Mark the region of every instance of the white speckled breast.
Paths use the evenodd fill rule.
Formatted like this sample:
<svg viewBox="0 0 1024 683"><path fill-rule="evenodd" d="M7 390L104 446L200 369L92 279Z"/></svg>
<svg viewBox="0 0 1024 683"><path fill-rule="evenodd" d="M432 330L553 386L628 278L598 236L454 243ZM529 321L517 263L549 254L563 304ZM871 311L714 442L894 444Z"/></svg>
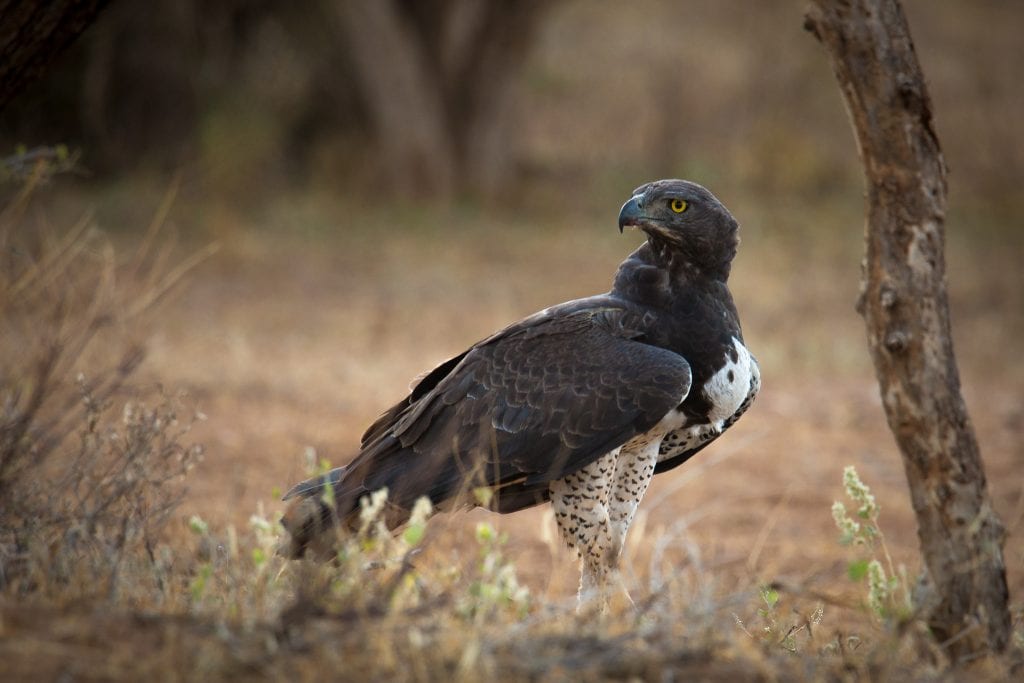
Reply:
<svg viewBox="0 0 1024 683"><path fill-rule="evenodd" d="M734 339L734 347L727 356L725 366L712 376L701 389L711 405L707 423L684 425L666 434L661 444L658 463L672 459L691 451L716 438L748 409L760 389L760 372L756 361L742 343Z"/></svg>
<svg viewBox="0 0 1024 683"><path fill-rule="evenodd" d="M708 416L708 422L720 429L723 422L734 414L741 406L751 389L751 378L756 371L751 355L745 346L737 339L733 337L733 349L727 354L725 365L707 381L701 389L711 405Z"/></svg>

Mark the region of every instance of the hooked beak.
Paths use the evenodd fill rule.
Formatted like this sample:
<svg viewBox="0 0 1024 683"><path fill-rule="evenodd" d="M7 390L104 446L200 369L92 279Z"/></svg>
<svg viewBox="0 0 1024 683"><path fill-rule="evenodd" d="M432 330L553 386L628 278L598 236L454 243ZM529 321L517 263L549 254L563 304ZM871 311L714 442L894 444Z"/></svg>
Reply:
<svg viewBox="0 0 1024 683"><path fill-rule="evenodd" d="M642 195L637 195L630 198L621 208L618 220L618 225L621 234L627 226L634 227L639 227L642 219L646 218L643 213Z"/></svg>

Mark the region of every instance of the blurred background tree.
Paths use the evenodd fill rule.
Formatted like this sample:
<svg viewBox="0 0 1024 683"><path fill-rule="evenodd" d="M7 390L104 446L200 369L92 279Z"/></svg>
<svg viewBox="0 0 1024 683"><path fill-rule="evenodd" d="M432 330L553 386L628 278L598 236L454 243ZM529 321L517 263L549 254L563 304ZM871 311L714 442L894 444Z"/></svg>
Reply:
<svg viewBox="0 0 1024 683"><path fill-rule="evenodd" d="M182 512L241 530L260 500L275 514L278 487L299 480L314 456L342 462L379 409L405 393L409 378L511 321L553 302L602 291L636 235L617 236L614 217L630 189L655 177L687 177L713 188L742 223L743 245L731 281L749 339L769 381L741 436L688 472L654 483L646 534L634 537L639 581L680 581L671 612L682 621L723 596L725 630L738 636L735 595L783 577L830 593L846 583L846 551L835 544L830 508L841 467L854 463L876 487L897 563L915 559L913 516L898 455L886 430L854 301L862 252L863 182L842 102L826 59L802 26L807 0L508 0L326 0L286 4L267 0L114 0L44 74L0 111L0 205L19 207L16 220L0 215L0 267L26 267L37 252L16 246L41 244L62 255L70 244L130 295L160 282L168 267L187 285L143 331L148 355L135 378L137 387L181 387L209 417L190 434L207 446ZM1022 2L904 0L951 172L947 261L957 347L996 508L1011 531L1006 553L1011 596L1024 594L1020 447L1024 418L1024 367L1012 354L1024 333L1024 155ZM510 551L536 595L572 594L578 577L554 571L552 549L539 536L541 517L500 518L511 531ZM187 599L193 568L180 557L155 576ZM221 249L185 278L174 260L212 241ZM477 557L471 515L464 533L445 534L463 559ZM857 632L831 603L819 637ZM43 658L11 641L30 669L62 663L49 641ZM11 178L34 168L46 161L29 198ZM779 602L762 642L777 641L788 609ZM111 248L147 256L109 269ZM51 324L45 308L19 303L33 324ZM0 46L12 33L11 14L0 10ZM110 630L85 620L85 643ZM118 322L107 328L118 341L132 341ZM14 351L45 352L12 336ZM891 648L871 646L859 652L889 658ZM69 303L92 293L71 283ZM66 661L80 661L81 649L69 641ZM332 636L325 652L348 656ZM17 356L7 368L31 368Z"/></svg>
<svg viewBox="0 0 1024 683"><path fill-rule="evenodd" d="M369 113L370 125L381 153L388 179L403 194L425 193L446 196L454 189L471 189L490 196L498 191L509 174L509 150L505 142L513 122L509 115L519 75L543 11L556 3L539 0L496 0L488 3L475 0L400 0L381 2L374 0L351 0L336 3L337 15L352 60L355 89L363 109Z"/></svg>
<svg viewBox="0 0 1024 683"><path fill-rule="evenodd" d="M511 102L543 12L556 4L537 0L480 2L473 0L348 0L291 5L262 1L181 2L164 0L145 7L120 2L91 32L73 56L9 114L9 129L16 139L59 135L82 141L100 173L128 167L141 161L169 170L190 162L217 138L227 137L245 163L287 163L300 168L324 137L354 137L371 141L375 149L369 170L400 194L446 197L459 190L493 195L510 173L508 130L513 123ZM68 30L81 27L73 16L67 20Z"/></svg>
<svg viewBox="0 0 1024 683"><path fill-rule="evenodd" d="M848 152L848 131L826 67L799 29L801 1L739 2L645 0L629 6L613 2L476 2L472 0L329 0L298 4L251 0L155 0L149 3L114 2L45 75L0 113L0 146L65 143L82 149L84 163L98 180L180 172L208 192L247 198L312 184L355 196L386 182L395 194L517 200L523 187L547 197L564 197L564 190L588 193L664 175L694 176L723 192L728 185L766 195L817 196L859 185L858 167ZM906 4L926 70L933 78L938 121L954 174L954 189L964 200L1012 211L1023 206L1024 137L1015 125L1024 106L1012 72L1024 50L1014 31L1024 16L1021 5L990 0L964 5L911 0Z"/></svg>

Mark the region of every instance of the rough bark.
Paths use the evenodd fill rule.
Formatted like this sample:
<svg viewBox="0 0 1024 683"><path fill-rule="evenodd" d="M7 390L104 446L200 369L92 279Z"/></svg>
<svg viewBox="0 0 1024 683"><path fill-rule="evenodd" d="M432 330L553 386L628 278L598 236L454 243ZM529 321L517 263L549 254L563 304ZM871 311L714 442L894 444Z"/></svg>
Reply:
<svg viewBox="0 0 1024 683"><path fill-rule="evenodd" d="M1005 529L991 506L979 450L961 393L951 336L944 258L947 171L932 121L932 106L899 0L815 0L804 24L827 49L854 128L867 183L866 254L858 309L865 319L869 345L887 419L901 453L916 515L930 598L919 606L934 635L955 663L1006 647L1010 629L1003 549Z"/></svg>
<svg viewBox="0 0 1024 683"><path fill-rule="evenodd" d="M0 99L0 110L27 85L39 77L52 60L91 24L108 0L50 0L41 2L28 0L0 0Z"/></svg>

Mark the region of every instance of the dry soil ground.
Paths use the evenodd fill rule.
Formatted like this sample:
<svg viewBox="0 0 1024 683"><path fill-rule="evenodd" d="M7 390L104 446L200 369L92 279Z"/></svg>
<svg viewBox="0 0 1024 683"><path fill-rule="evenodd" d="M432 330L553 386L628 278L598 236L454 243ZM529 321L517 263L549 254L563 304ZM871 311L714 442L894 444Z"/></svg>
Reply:
<svg viewBox="0 0 1024 683"><path fill-rule="evenodd" d="M185 290L166 307L151 341L148 373L168 387L184 389L207 418L193 433L208 449L193 477L180 515L200 514L214 525L243 525L258 503L279 510L278 494L305 475L307 451L340 465L354 452L362 428L403 393L411 379L489 332L551 303L606 290L616 264L638 243L638 236L618 237L612 220L527 226L512 220L444 213L427 220L370 212L355 225L341 218L318 235L237 230L221 236L221 252L190 275ZM732 282L749 346L760 357L765 386L753 409L723 438L688 465L655 480L630 539L626 567L637 585L683 566L695 567L718 594L777 579L858 602L861 590L843 578L852 551L839 545L829 509L842 496L841 475L844 465L854 464L883 507L881 522L896 560L916 569L916 536L899 457L887 429L853 303L858 282L859 222L854 212L848 227L784 237L772 232L771 220L747 224ZM1019 246L956 233L950 237L950 280L964 389L981 445L996 506L1010 530L1006 556L1014 599L1019 601L1024 582L1022 439L1024 432L1024 366L1018 354L1023 312ZM453 536L471 542L470 525L487 516L509 534L520 572L535 593L559 600L571 597L577 575L573 560L551 540L554 528L545 508L499 518L479 512L454 515L442 522ZM737 216L757 215L756 207L740 207Z"/></svg>
<svg viewBox="0 0 1024 683"><path fill-rule="evenodd" d="M253 512L278 513L280 492L307 474L309 456L341 464L352 455L364 426L404 393L411 379L495 329L553 303L606 290L615 267L640 240L637 234L618 235L613 220L622 197L592 199L590 208L524 214L498 209L356 206L306 197L272 202L264 214L245 216L205 204L182 209L186 251L217 243L219 251L189 273L144 329L149 357L133 380L146 398L158 385L204 416L190 434L207 448L161 545L121 580L121 597L86 597L77 588L54 584L57 602L10 600L0 604L0 647L14 680L79 678L86 680L289 678L320 681L327 671L350 677L418 680L498 678L566 680L672 676L712 680L935 675L907 638L888 631L864 609L865 587L846 578L848 564L862 551L840 545L830 512L845 465L855 465L882 507L880 523L896 563L917 572L916 536L900 460L884 421L860 322L853 309L858 283L860 210L855 200L797 207L723 196L743 225L743 242L731 282L749 345L761 362L764 387L752 410L726 435L689 464L655 479L630 534L624 559L625 581L640 610L621 609L609 623L576 617L573 608L578 571L572 556L556 542L550 513L543 507L504 517L478 511L440 515L431 523L415 571L422 601L406 611L354 609L348 592L333 613L294 598L306 570L256 560L248 530ZM995 506L1009 529L1006 558L1018 630L1024 586L1023 365L1017 356L1024 327L1022 239L1005 229L973 225L955 215L950 223L949 280L964 389L984 455ZM481 551L473 527L486 519L509 537L503 551L533 595L530 610L466 619L457 602L472 593ZM385 584L370 569L353 580L373 605ZM786 653L789 628L811 622L795 646L799 658ZM119 253L131 253L136 238L122 231L111 238ZM197 539L187 521L196 514L207 521L211 534ZM767 611L759 587L779 585L779 602ZM98 222L128 227L134 219L101 215ZM71 224L54 205L52 225Z"/></svg>

